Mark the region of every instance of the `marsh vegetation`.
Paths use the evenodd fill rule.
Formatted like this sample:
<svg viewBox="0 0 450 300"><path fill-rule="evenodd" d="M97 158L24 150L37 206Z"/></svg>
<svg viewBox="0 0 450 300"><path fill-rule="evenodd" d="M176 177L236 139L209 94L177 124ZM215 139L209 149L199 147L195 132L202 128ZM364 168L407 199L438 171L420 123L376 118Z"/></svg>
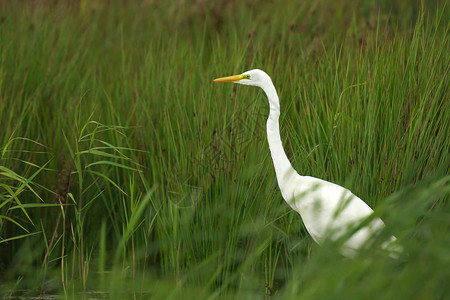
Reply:
<svg viewBox="0 0 450 300"><path fill-rule="evenodd" d="M46 1L0 1L0 294L4 297L54 295L70 298L93 297L149 299L263 298L269 295L278 299L444 299L450 295L449 123L449 11L445 1L423 1L413 6L402 1L246 1L192 1L168 3L161 1L69 1L64 5ZM281 137L292 164L298 172L338 183L365 200L386 223L386 234L395 234L408 254L408 261L395 261L375 251L366 251L352 260L341 257L333 243L318 247L308 235L298 214L287 206L278 189L266 139L267 100L260 89L212 84L212 78L237 73L259 67L272 76L281 101Z"/></svg>

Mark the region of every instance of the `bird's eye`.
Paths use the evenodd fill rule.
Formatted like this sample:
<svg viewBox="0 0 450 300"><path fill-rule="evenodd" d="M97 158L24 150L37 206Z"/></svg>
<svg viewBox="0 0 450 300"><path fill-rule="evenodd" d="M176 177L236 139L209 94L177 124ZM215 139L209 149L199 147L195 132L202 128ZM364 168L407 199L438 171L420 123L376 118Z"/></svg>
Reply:
<svg viewBox="0 0 450 300"><path fill-rule="evenodd" d="M243 79L250 79L250 75L246 74L247 75L243 75Z"/></svg>

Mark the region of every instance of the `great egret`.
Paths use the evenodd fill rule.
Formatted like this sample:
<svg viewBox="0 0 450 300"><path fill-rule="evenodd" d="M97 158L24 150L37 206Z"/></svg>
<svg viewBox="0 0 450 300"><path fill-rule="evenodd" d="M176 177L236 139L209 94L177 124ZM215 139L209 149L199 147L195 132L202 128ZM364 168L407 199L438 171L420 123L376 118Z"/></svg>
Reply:
<svg viewBox="0 0 450 300"><path fill-rule="evenodd" d="M270 77L263 70L255 69L237 75L215 79L214 82L232 82L245 85L257 86L263 89L267 96L270 107L270 112L267 122L267 135L269 147L275 170L279 188L284 199L292 208L299 213L308 232L319 245L326 239L336 240L341 237L345 237L350 232L349 237L342 243L341 253L346 256L351 257L369 241L377 231L384 227L383 221L376 217L372 219L367 218L374 212L368 205L349 190L336 184L320 179L308 176L301 176L293 168L285 153L280 137L279 126L280 107L278 95ZM385 249L389 250L392 257L394 252L399 252L399 248L393 245L396 237L392 236L380 246Z"/></svg>

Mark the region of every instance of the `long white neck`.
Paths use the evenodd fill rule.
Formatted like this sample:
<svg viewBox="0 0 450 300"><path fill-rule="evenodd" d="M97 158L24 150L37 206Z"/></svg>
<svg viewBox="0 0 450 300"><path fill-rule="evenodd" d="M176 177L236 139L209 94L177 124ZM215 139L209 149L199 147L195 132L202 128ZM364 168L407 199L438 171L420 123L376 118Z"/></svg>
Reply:
<svg viewBox="0 0 450 300"><path fill-rule="evenodd" d="M285 182L294 173L296 173L291 164L284 150L280 136L279 125L280 108L279 99L275 88L272 82L270 81L261 86L268 98L270 106L270 113L267 122L267 134L268 142L276 174L279 187L283 190L282 183Z"/></svg>

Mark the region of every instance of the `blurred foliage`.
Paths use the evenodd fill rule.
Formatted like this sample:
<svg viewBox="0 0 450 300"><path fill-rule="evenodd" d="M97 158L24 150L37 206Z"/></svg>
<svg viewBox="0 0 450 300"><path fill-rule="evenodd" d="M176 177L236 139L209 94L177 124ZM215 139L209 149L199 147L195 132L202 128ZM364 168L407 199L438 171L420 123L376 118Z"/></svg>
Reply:
<svg viewBox="0 0 450 300"><path fill-rule="evenodd" d="M449 13L446 1L251 1L8 1L0 1L0 211L0 276L2 297L57 293L76 300L80 297L154 298L262 298L268 295L284 299L311 298L355 299L368 298L445 299L449 294L449 180L450 158L448 86L449 60ZM337 245L316 246L303 227L300 217L283 202L276 183L265 136L266 101L260 90L210 83L214 77L235 74L255 67L265 69L272 77L280 95L282 108L281 133L287 153L298 172L329 180L349 188L371 205L387 224L386 234L396 234L409 255L406 261L396 261L370 250L350 261L337 254Z"/></svg>

